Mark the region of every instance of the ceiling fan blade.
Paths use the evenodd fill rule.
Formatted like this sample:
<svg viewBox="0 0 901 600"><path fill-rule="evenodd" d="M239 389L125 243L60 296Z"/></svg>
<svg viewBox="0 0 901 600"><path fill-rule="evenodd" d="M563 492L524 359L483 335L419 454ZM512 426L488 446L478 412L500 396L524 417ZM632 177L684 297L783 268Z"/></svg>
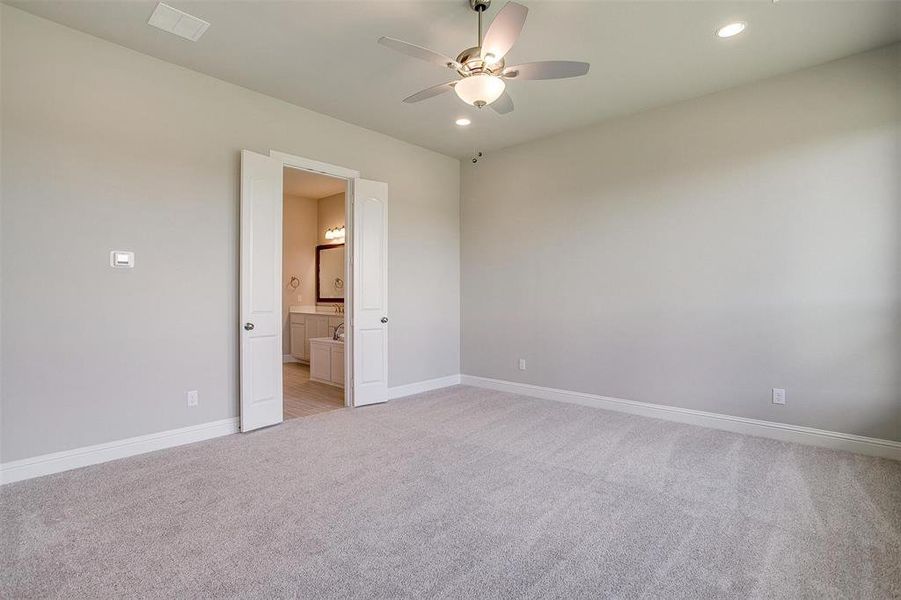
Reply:
<svg viewBox="0 0 901 600"><path fill-rule="evenodd" d="M446 92L452 90L458 80L454 80L427 88L404 99L403 102L408 103L413 103L428 99Z"/></svg>
<svg viewBox="0 0 901 600"><path fill-rule="evenodd" d="M489 54L493 55L495 61L502 59L516 42L523 28L529 10L524 6L515 2L508 2L497 14L487 30L481 45L481 57L484 58Z"/></svg>
<svg viewBox="0 0 901 600"><path fill-rule="evenodd" d="M512 99L505 90L500 97L489 105L495 111L500 114L506 114L512 112L514 109L514 105Z"/></svg>
<svg viewBox="0 0 901 600"><path fill-rule="evenodd" d="M589 63L573 61L540 61L538 62L526 63L505 68L502 75L506 79L540 80L578 77L588 73L590 65Z"/></svg>
<svg viewBox="0 0 901 600"><path fill-rule="evenodd" d="M390 37L383 36L378 39L378 43L392 49L412 57L444 67L449 68L456 69L460 67L459 63L452 59L439 53L423 47Z"/></svg>

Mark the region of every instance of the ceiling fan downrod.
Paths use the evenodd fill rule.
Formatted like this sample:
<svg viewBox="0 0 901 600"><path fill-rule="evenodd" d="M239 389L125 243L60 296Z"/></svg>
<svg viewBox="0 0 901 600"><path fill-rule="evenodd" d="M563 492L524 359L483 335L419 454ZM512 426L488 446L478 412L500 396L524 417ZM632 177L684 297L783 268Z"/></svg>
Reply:
<svg viewBox="0 0 901 600"><path fill-rule="evenodd" d="M477 12L478 16L478 30L477 47L481 47L483 37L482 22L482 13L490 7L491 0L470 0L470 5L473 10Z"/></svg>

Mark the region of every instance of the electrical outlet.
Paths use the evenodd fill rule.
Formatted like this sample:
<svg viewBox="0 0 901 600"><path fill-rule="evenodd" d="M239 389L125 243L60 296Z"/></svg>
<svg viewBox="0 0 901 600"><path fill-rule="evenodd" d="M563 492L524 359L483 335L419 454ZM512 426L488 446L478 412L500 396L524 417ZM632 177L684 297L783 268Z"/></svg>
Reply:
<svg viewBox="0 0 901 600"><path fill-rule="evenodd" d="M519 370L526 370L526 360L524 359L519 359Z"/></svg>
<svg viewBox="0 0 901 600"><path fill-rule="evenodd" d="M773 388L772 391L772 400L773 404L782 405L786 405L786 393L785 389Z"/></svg>
<svg viewBox="0 0 901 600"><path fill-rule="evenodd" d="M199 402L199 393L197 390L187 391L186 393L187 407L196 407Z"/></svg>

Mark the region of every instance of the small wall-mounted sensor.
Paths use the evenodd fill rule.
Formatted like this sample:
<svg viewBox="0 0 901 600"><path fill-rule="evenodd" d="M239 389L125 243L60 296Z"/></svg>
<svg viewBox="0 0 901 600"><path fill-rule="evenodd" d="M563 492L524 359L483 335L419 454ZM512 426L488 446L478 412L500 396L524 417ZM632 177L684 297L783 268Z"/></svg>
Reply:
<svg viewBox="0 0 901 600"><path fill-rule="evenodd" d="M115 268L134 268L134 253L129 251L111 251L110 256L110 265Z"/></svg>

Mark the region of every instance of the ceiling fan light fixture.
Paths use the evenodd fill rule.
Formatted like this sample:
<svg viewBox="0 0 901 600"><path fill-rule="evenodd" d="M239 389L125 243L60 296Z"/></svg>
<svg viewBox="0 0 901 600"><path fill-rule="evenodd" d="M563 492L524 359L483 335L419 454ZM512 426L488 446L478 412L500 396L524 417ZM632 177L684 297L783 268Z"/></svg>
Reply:
<svg viewBox="0 0 901 600"><path fill-rule="evenodd" d="M476 74L460 80L454 87L454 89L459 98L468 104L481 108L497 100L504 92L506 85L504 81L499 77L485 74Z"/></svg>

